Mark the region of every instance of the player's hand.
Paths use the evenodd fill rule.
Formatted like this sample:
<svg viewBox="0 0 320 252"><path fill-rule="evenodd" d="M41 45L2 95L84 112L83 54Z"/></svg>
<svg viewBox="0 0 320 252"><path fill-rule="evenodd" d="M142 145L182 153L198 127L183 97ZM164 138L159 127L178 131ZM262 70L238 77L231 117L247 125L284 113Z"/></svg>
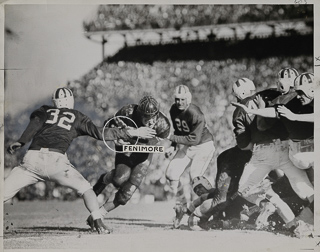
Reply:
<svg viewBox="0 0 320 252"><path fill-rule="evenodd" d="M165 156L167 158L171 157L174 152L176 148L174 146L170 146L170 147L166 149Z"/></svg>
<svg viewBox="0 0 320 252"><path fill-rule="evenodd" d="M22 144L20 142L16 142L12 144L7 148L8 153L12 154L10 155L14 154L14 152L22 147Z"/></svg>
<svg viewBox="0 0 320 252"><path fill-rule="evenodd" d="M132 128L128 127L130 128L127 128L129 134L134 137L144 138L148 138L147 139L155 137L156 133L156 131L155 130L148 127L141 127L137 129Z"/></svg>
<svg viewBox="0 0 320 252"><path fill-rule="evenodd" d="M262 95L257 95L255 99L253 100L255 100L257 104L259 109L263 108L267 107L266 106L265 102L261 96Z"/></svg>
<svg viewBox="0 0 320 252"><path fill-rule="evenodd" d="M129 145L132 143L122 140L124 139L117 139L119 140L114 140L114 144L117 145L121 145L119 146L125 145Z"/></svg>
<svg viewBox="0 0 320 252"><path fill-rule="evenodd" d="M296 115L289 110L289 109L284 106L279 106L277 110L280 114L281 116L285 117L290 120L292 121L296 119L295 116Z"/></svg>
<svg viewBox="0 0 320 252"><path fill-rule="evenodd" d="M127 126L124 122L123 120L118 117L115 117L114 120L118 128L123 129L121 128L126 128Z"/></svg>

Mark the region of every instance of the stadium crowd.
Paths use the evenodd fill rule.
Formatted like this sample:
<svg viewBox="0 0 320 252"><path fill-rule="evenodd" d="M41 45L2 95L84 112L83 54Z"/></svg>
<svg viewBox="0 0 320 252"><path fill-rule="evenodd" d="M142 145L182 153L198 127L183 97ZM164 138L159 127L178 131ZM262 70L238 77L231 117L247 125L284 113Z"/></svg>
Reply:
<svg viewBox="0 0 320 252"><path fill-rule="evenodd" d="M99 5L97 13L94 17L83 22L83 27L86 32L117 30L121 30L171 28L180 29L181 27L200 26L219 24L237 23L246 22L256 22L270 20L300 19L303 15L304 18L313 17L313 9L312 5L305 4L279 5L263 5L258 5L130 5Z"/></svg>

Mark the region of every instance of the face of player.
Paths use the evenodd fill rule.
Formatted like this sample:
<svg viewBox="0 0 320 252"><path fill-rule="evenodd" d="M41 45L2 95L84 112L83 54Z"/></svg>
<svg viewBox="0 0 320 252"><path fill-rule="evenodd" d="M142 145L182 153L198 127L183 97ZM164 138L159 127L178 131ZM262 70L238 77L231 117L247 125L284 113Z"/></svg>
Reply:
<svg viewBox="0 0 320 252"><path fill-rule="evenodd" d="M290 87L290 80L287 80L279 79L277 84L278 88L278 89L282 94L286 94L289 91Z"/></svg>
<svg viewBox="0 0 320 252"><path fill-rule="evenodd" d="M175 98L175 103L178 109L181 110L185 110L188 106L187 99L183 98Z"/></svg>
<svg viewBox="0 0 320 252"><path fill-rule="evenodd" d="M306 96L304 92L300 90L296 90L297 96L297 97L300 101L302 105L306 105L312 102L314 100Z"/></svg>
<svg viewBox="0 0 320 252"><path fill-rule="evenodd" d="M157 120L157 116L155 116L151 118L142 117L142 124L147 127L152 128L154 128L155 125Z"/></svg>

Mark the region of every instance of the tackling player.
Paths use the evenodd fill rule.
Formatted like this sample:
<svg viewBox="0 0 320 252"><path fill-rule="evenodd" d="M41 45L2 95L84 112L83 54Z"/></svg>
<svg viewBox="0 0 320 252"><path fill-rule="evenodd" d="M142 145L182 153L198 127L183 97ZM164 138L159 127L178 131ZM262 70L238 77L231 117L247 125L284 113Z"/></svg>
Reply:
<svg viewBox="0 0 320 252"><path fill-rule="evenodd" d="M313 187L309 181L305 172L295 167L289 158L288 151L288 133L282 123L278 120L273 119L269 127L265 127L265 130L261 131L259 127L258 117L251 113L248 114L239 108L236 110L238 114L234 121L237 143L240 148L244 148L251 145L253 152L252 158L245 168L239 183L239 192L241 196L259 206L263 207L263 211L268 209L269 213L257 220L257 225L263 227L267 222L268 216L276 209L286 224L290 225L291 222L294 218L294 214L285 202L272 190L268 191L265 199L259 195L255 195L251 190L259 184L268 173L276 168L281 169L288 178L292 187L298 196L304 200L313 198ZM253 98L246 100L241 103L253 110L260 108L259 104L266 104L261 97L258 95Z"/></svg>
<svg viewBox="0 0 320 252"><path fill-rule="evenodd" d="M246 163L250 160L252 154L251 150L242 150L237 146L235 146L220 153L217 159L217 165L216 188L213 192L201 195L202 196L195 200L188 206L188 213L190 216L188 221L189 227L193 229L194 224L197 223L202 229L209 229L207 221L213 214L216 215L225 210L228 212L228 219L231 216L237 216L238 218L243 205L251 205L251 203L240 197L237 197L238 184ZM238 102L239 102L253 95L254 95L256 89L253 82L247 78L241 78L236 81L233 84L232 90ZM266 101L270 101L280 94L274 90L266 90L260 92ZM258 211L260 209L254 209Z"/></svg>
<svg viewBox="0 0 320 252"><path fill-rule="evenodd" d="M173 228L180 228L180 223L186 210L187 203L185 197L177 197L178 188L180 177L188 166L190 166L190 177L192 181L192 186L195 193L199 196L204 193L208 192L212 187L210 183L204 175L213 156L215 149L212 135L206 126L206 123L204 115L198 106L191 103L192 96L187 86L183 85L180 85L175 88L175 102L171 107L170 114L174 129L174 134L170 134L167 138L173 143L167 152L173 152L176 148L177 151L167 167L166 173L166 177L170 184L176 197L175 209L176 215L174 219Z"/></svg>
<svg viewBox="0 0 320 252"><path fill-rule="evenodd" d="M122 152L124 142L117 141L116 145L115 168L101 175L96 183L93 187L95 194L98 195L111 183L118 189L113 200L105 202L103 206L100 207L100 212L104 217L109 212L121 205L125 205L130 199L134 193L138 188L145 177L152 159L152 153ZM124 125L134 126L132 120L139 126L145 126L155 130L155 137L151 139L139 139L138 144L149 145L155 145L158 141L167 137L170 131L170 121L163 113L159 111L159 104L152 96L144 96L139 102L139 104L132 104L125 106L118 111L115 116L124 116L130 118L131 120L124 118L121 123L112 120L108 127L118 127ZM93 225L92 216L90 215L87 220L87 223L92 229ZM135 139L131 142L135 143Z"/></svg>
<svg viewBox="0 0 320 252"><path fill-rule="evenodd" d="M93 221L93 227L100 233L111 233L102 221L102 217L99 211L99 207L96 195L95 195L89 182L76 170L67 157L66 152L73 140L79 136L89 136L102 141L102 128L98 128L89 118L80 112L74 109L74 97L72 91L67 88L58 88L53 95L53 100L54 106L49 106L45 105L36 110L31 114L29 123L19 140L8 147L8 151L11 155L17 150L32 140L28 150L23 159L22 164L14 168L5 180L4 185L4 202L8 201L21 189L25 187L36 183L40 181L52 181L75 190L83 197L85 205L91 214ZM151 138L155 133L151 130L146 128L136 129L119 129L115 128L106 130L104 133L105 140L110 140L123 139L128 140L134 136Z"/></svg>
<svg viewBox="0 0 320 252"><path fill-rule="evenodd" d="M273 107L256 110L250 109L240 104L237 105L241 107L246 111L245 112L267 117L278 118L285 126L289 134L289 152L288 156L295 166L303 170L307 169L311 172L311 182L313 183L314 148L314 103L313 101L314 97L315 81L312 73L304 73L295 78L294 82L295 88L295 95L289 97L284 97L284 99L278 99ZM313 194L309 193L307 197L310 203L309 206L309 217L311 214L313 219ZM304 171L301 177L301 182L302 186L306 183L304 178L305 176ZM309 224L313 224L313 220L310 221L310 216L309 218ZM304 213L304 217L307 217L306 213Z"/></svg>

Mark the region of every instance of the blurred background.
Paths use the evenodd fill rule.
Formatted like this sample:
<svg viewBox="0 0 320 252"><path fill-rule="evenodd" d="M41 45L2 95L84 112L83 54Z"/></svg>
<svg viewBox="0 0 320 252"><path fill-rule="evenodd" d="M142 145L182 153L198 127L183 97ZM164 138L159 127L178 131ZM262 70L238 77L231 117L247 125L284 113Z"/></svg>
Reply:
<svg viewBox="0 0 320 252"><path fill-rule="evenodd" d="M276 77L279 70L285 67L294 67L300 72L314 72L313 63L314 6L309 4L268 5L256 5L9 5L5 6L5 147L19 138L29 121L29 115L35 109L44 104L51 105L51 95L57 87L68 86L75 94L76 108L92 118L96 124L102 125L103 121L123 106L130 103L138 103L144 94L153 95L160 103L161 109L167 116L170 107L174 100L173 93L175 86L183 84L189 87L193 95L193 102L201 108L205 115L208 127L215 137L216 152L210 164L209 176L214 177L216 168L216 159L219 153L235 145L232 123L232 114L235 108L229 104L234 100L231 89L233 81L242 77L246 77L254 81L259 91L266 88L276 87ZM68 152L69 160L93 185L102 173L113 168L114 154L103 143L87 137L81 137L73 142ZM169 161L164 155L156 154L143 184L133 197L131 202L169 200L172 196L165 179L164 173ZM50 199L69 200L78 198L75 192L46 181L19 191L14 200L46 200ZM12 156L5 153L5 176L20 162L28 145ZM110 185L100 199L111 196L114 188ZM188 176L184 174L185 188L190 192L188 185Z"/></svg>

